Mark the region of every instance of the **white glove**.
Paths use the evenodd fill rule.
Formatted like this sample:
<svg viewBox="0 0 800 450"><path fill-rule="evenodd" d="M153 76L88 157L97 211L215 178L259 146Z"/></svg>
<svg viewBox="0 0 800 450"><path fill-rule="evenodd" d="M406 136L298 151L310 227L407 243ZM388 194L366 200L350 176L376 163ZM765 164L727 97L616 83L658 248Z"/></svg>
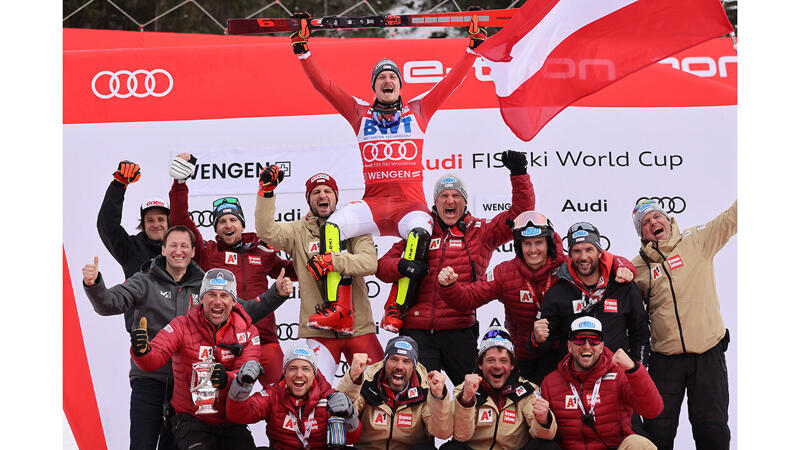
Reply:
<svg viewBox="0 0 800 450"><path fill-rule="evenodd" d="M194 173L197 159L193 155L189 155L189 160L184 159L181 155L177 155L172 161L170 165L170 174L172 177L180 182L184 182L188 178Z"/></svg>

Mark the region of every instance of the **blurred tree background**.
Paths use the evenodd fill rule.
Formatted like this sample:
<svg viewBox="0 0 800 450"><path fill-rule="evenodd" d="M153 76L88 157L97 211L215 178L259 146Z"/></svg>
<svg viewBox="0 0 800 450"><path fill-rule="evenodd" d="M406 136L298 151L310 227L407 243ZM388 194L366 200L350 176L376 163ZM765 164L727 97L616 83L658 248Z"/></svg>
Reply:
<svg viewBox="0 0 800 450"><path fill-rule="evenodd" d="M187 33L223 34L227 19L250 17L285 17L295 12L308 11L313 18L330 15L365 16L380 14L403 14L465 10L474 3L485 9L500 9L521 6L525 2L520 0L484 0L479 2L472 0L410 0L400 1L378 0L150 0L64 0L63 5L63 27ZM382 29L349 30L324 32L326 36L377 37L404 37L427 38L467 36L463 28L449 27L443 28ZM737 22L737 0L721 0L731 22L736 28ZM489 30L490 34L497 30Z"/></svg>

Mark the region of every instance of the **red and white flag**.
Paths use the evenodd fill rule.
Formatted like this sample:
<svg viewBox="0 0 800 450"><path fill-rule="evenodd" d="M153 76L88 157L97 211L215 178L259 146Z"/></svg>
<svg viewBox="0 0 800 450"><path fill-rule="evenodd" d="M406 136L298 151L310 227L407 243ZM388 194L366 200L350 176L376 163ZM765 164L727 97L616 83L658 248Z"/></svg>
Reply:
<svg viewBox="0 0 800 450"><path fill-rule="evenodd" d="M529 141L559 112L576 101L630 74L671 55L713 38L722 36L733 31L719 0L528 0L501 31L490 37L476 49L490 67L503 119L513 132L522 140Z"/></svg>

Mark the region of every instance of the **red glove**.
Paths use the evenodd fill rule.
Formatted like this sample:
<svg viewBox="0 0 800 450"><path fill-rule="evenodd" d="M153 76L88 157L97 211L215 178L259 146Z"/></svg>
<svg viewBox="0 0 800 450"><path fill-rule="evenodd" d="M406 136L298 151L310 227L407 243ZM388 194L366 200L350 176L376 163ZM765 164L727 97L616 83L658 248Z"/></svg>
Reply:
<svg viewBox="0 0 800 450"><path fill-rule="evenodd" d="M137 164L127 160L124 160L119 163L118 168L113 175L115 180L126 186L130 183L138 181L141 177L140 166Z"/></svg>
<svg viewBox="0 0 800 450"><path fill-rule="evenodd" d="M301 55L308 52L309 49L307 41L310 36L310 31L308 27L308 21L311 15L307 12L301 12L299 13L295 13L292 17L301 19L301 30L291 33L290 35L293 51L296 55Z"/></svg>
<svg viewBox="0 0 800 450"><path fill-rule="evenodd" d="M273 195L273 191L284 178L284 172L280 170L277 165L273 165L264 168L261 173L259 179L259 184L260 186L258 194L264 197L270 197Z"/></svg>
<svg viewBox="0 0 800 450"><path fill-rule="evenodd" d="M307 264L307 268L308 270L316 280L320 280L329 272L334 271L332 260L332 255L329 251L321 255L317 255L310 258Z"/></svg>
<svg viewBox="0 0 800 450"><path fill-rule="evenodd" d="M479 27L477 15L473 15L468 29L469 39L469 48L474 50L476 48L482 43L483 43L487 36L486 33L486 29Z"/></svg>

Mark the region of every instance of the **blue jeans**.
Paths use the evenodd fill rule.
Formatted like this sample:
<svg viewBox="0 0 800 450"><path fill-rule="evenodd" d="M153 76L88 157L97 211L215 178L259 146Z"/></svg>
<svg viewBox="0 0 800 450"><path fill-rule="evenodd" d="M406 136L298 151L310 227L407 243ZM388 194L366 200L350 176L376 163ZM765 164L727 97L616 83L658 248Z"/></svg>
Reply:
<svg viewBox="0 0 800 450"><path fill-rule="evenodd" d="M130 450L177 450L171 430L164 426L163 415L163 406L165 399L171 398L172 388L167 392L167 385L157 380L149 378L136 378L131 381L130 416Z"/></svg>

